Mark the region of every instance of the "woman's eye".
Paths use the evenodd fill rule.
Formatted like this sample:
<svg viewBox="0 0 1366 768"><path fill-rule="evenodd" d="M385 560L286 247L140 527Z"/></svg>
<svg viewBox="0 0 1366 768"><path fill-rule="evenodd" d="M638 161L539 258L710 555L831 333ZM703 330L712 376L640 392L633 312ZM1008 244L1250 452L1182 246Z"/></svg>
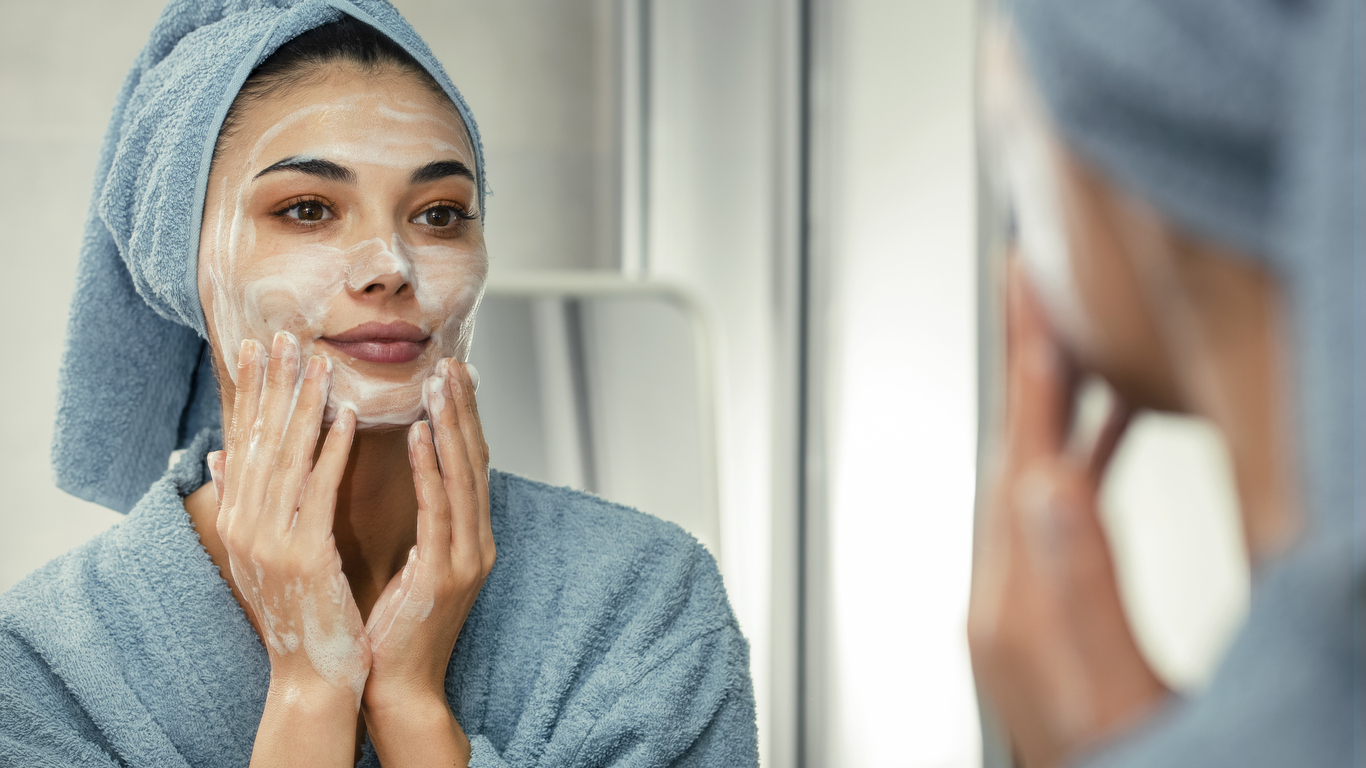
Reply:
<svg viewBox="0 0 1366 768"><path fill-rule="evenodd" d="M318 222L334 218L330 210L323 203L315 201L304 201L294 205L284 211L284 215L298 220L312 222Z"/></svg>
<svg viewBox="0 0 1366 768"><path fill-rule="evenodd" d="M458 211L450 206L435 206L422 212L414 221L417 223L439 228L445 228L458 221L460 217Z"/></svg>

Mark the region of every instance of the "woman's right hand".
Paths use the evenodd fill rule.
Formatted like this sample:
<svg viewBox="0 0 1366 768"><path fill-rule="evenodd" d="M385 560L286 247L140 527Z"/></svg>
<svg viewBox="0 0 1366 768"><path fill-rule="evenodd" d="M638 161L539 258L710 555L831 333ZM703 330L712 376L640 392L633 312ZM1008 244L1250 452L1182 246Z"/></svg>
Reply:
<svg viewBox="0 0 1366 768"><path fill-rule="evenodd" d="M270 747L273 742L286 747L291 739L317 743L305 735L311 731L350 761L353 757L355 720L371 661L364 625L342 569L332 530L337 490L344 472L355 427L355 413L343 408L332 425L315 465L314 456L330 385L330 366L324 357L312 357L299 383L300 353L296 338L283 332L276 334L268 362L261 343L248 338L241 348L231 426L225 432L225 451L210 454L209 463L220 502L217 530L226 548L233 579L245 607L266 646L271 666L270 689L251 764L268 761L262 751L286 756ZM293 765L305 754L294 750Z"/></svg>

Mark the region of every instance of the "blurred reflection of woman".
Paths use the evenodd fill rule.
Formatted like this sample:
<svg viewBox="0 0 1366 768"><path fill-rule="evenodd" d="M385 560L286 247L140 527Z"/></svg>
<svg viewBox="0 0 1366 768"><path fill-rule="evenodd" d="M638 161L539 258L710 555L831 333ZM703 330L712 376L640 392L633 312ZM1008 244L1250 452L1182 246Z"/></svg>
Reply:
<svg viewBox="0 0 1366 768"><path fill-rule="evenodd" d="M1013 202L1018 258L1008 271L1006 419L976 548L969 635L976 675L1023 766L1360 766L1362 757L1363 593L1361 474L1360 10L1356 1L1190 0L1005 0L1008 21L983 38L983 116L994 179ZM1130 411L1144 408L1200 414L1221 430L1229 449L1255 582L1249 615L1206 690L1187 700L1170 694L1142 657L1125 617L1095 503L1101 476ZM1074 455L1067 436L1076 383L1087 372L1107 379L1121 403L1089 455Z"/></svg>
<svg viewBox="0 0 1366 768"><path fill-rule="evenodd" d="M0 599L0 763L22 765L471 765L755 765L756 731L747 653L713 560L696 541L671 524L569 490L552 488L490 470L466 358L486 272L483 161L477 128L462 98L413 30L382 0L173 4L163 14L119 97L102 156L73 305L54 450L58 482L77 495L130 514L119 526L35 572ZM187 450L168 472L167 455L177 446Z"/></svg>

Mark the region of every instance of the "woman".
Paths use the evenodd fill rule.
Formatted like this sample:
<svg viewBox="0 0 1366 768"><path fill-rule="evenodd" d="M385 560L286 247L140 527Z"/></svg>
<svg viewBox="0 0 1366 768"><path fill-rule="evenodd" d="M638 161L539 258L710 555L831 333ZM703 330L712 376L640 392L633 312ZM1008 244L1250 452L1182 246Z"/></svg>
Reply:
<svg viewBox="0 0 1366 768"><path fill-rule="evenodd" d="M1011 0L1005 27L993 27L983 45L983 115L993 174L1011 200L1018 254L1008 271L1005 424L989 477L976 554L968 634L977 678L1022 765L1203 766L1359 765L1361 760L1362 624L1366 601L1360 518L1360 230L1359 13L1351 0L1223 2L1219 0ZM1188 699L1171 694L1141 655L1124 612L1096 504L1101 478L1130 412L1144 408L1199 414L1221 431L1229 448L1254 584L1248 617L1206 690ZM1076 387L1084 374L1102 377L1119 401L1100 437L1079 441L1071 423Z"/></svg>
<svg viewBox="0 0 1366 768"><path fill-rule="evenodd" d="M677 527L587 496L490 471L466 356L486 272L482 149L469 109L425 46L386 2L252 4L171 3L126 84L106 142L72 313L53 461L62 487L130 514L125 523L37 571L0 599L0 755L5 763L83 765L584 765L752 765L758 761L747 650L710 555ZM171 448L186 452L154 485Z"/></svg>

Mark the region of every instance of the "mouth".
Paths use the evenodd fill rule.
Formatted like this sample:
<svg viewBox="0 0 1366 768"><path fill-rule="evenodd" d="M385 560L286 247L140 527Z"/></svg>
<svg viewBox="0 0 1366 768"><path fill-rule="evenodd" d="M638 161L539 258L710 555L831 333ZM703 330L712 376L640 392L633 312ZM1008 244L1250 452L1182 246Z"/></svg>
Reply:
<svg viewBox="0 0 1366 768"><path fill-rule="evenodd" d="M399 364L411 362L419 358L430 341L430 337L412 324L401 321L382 323L371 321L332 336L322 337L322 341L349 357L366 362L386 364Z"/></svg>

